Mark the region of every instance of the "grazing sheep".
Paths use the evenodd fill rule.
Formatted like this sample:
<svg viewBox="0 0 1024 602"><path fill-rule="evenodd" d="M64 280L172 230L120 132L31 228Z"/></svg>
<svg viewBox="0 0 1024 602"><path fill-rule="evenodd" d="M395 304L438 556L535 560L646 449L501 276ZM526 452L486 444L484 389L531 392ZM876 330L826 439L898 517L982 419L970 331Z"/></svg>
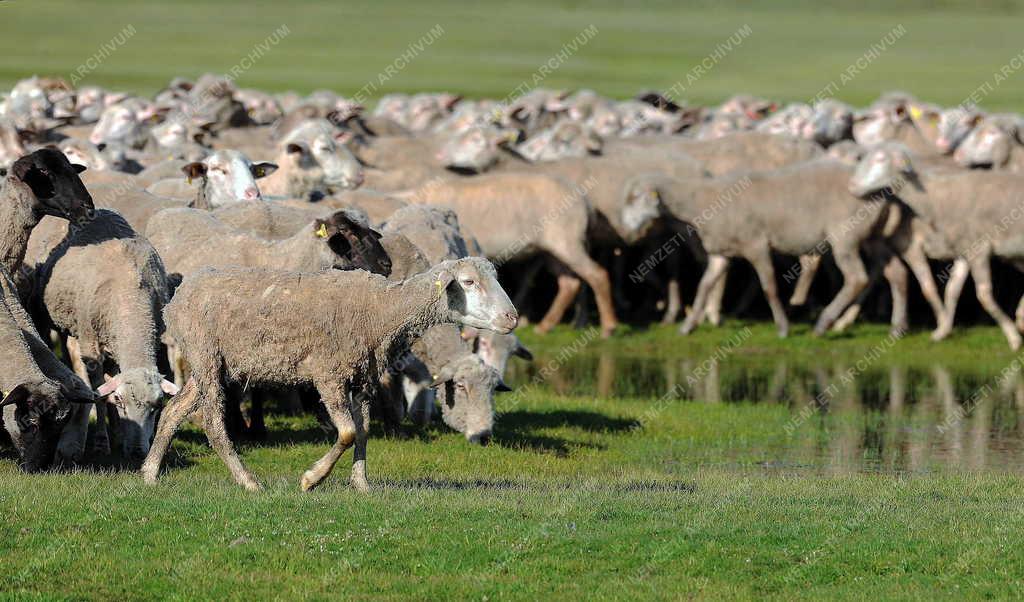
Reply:
<svg viewBox="0 0 1024 602"><path fill-rule="evenodd" d="M163 394L175 394L175 386L162 378L156 364L158 337L162 327L162 310L168 299L168 287L162 263L154 248L133 230L121 216L110 210L100 209L91 223L72 229L36 272L37 290L50 323L60 332L66 335L71 364L80 378L96 387L100 395L120 409L122 451L125 457L140 460L147 454ZM79 462L83 457L90 408L79 407L62 435L57 455L61 460ZM106 404L100 401L97 405L98 427L95 442L99 453L110 453L105 424ZM116 364L117 371L104 367L111 363ZM115 375L104 383L104 373Z"/></svg>
<svg viewBox="0 0 1024 602"><path fill-rule="evenodd" d="M87 386L56 358L39 336L27 313L20 304L14 284L5 268L0 265L0 408L3 412L4 425L19 454L21 468L29 473L44 469L51 463L61 432L71 414L73 404L91 404L96 397Z"/></svg>
<svg viewBox="0 0 1024 602"><path fill-rule="evenodd" d="M430 327L416 340L403 358L391 365L401 368L401 379L392 378L387 396L391 406L390 415L398 419L407 412L416 424L425 424L431 420L435 401L435 387L441 400L442 418L448 426L464 434L469 442L485 445L489 442L494 424L493 392L511 390L502 382L499 372L475 354L454 325L444 324Z"/></svg>
<svg viewBox="0 0 1024 602"><path fill-rule="evenodd" d="M326 269L365 269L387 275L391 268L387 254L379 242L380 234L370 228L358 213L339 211L324 219L316 219L290 238L277 241L269 241L235 229L220 222L211 213L193 209L172 209L157 214L150 222L146 235L163 259L168 275L186 277L203 268L233 266L314 272Z"/></svg>
<svg viewBox="0 0 1024 602"><path fill-rule="evenodd" d="M24 258L32 230L45 214L78 222L91 220L95 212L92 199L78 175L86 168L70 164L65 156L56 149L44 148L17 159L4 179L0 195L0 263L9 275L17 272Z"/></svg>
<svg viewBox="0 0 1024 602"><path fill-rule="evenodd" d="M154 482L172 436L186 416L202 407L205 431L237 482L248 489L261 488L254 475L245 468L226 434L223 421L225 384L232 381L284 385L313 385L317 389L339 434L334 447L302 476L302 488L309 491L327 476L343 452L355 443L352 485L367 491L365 467L369 401L359 393L362 386L378 382L387 369L388 358L399 356L412 339L434 324L457 323L508 333L514 329L519 317L497 280L494 267L484 259L469 258L441 263L426 272L397 284L363 271L306 273L235 269L201 272L186 280L164 312L169 335L180 344L194 372L183 391L166 406L153 446L142 470L146 482Z"/></svg>

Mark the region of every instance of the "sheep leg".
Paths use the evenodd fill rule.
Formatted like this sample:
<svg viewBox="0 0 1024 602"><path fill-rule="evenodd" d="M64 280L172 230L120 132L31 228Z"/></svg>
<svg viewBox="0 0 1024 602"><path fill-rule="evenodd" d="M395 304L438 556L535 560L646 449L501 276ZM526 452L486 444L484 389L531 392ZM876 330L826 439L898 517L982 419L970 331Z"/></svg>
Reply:
<svg viewBox="0 0 1024 602"><path fill-rule="evenodd" d="M932 309L937 325L941 323L945 312L945 308L937 288L928 260L919 244L912 244L901 254L904 260L910 268L919 284L922 294Z"/></svg>
<svg viewBox="0 0 1024 602"><path fill-rule="evenodd" d="M353 397L349 407L352 418L356 428L356 436L354 449L352 473L350 479L350 483L356 490L366 492L370 490L366 475L366 458L370 413L370 397L364 393Z"/></svg>
<svg viewBox="0 0 1024 602"><path fill-rule="evenodd" d="M312 467L302 475L300 483L301 489L308 492L314 488L328 476L341 456L356 441L356 428L350 411L343 399L345 392L336 386L317 386L325 408L337 432L337 440L324 456L315 462Z"/></svg>
<svg viewBox="0 0 1024 602"><path fill-rule="evenodd" d="M162 461L169 448L173 436L184 420L199 409L201 402L201 396L194 378L190 378L180 392L170 400L163 410L152 445L141 469L144 481L151 484L156 482Z"/></svg>
<svg viewBox="0 0 1024 602"><path fill-rule="evenodd" d="M892 336L900 336L909 329L907 308L908 300L908 271L898 256L892 255L886 264L883 273L890 286L892 298L891 331Z"/></svg>
<svg viewBox="0 0 1024 602"><path fill-rule="evenodd" d="M223 388L219 382L215 382L206 388L207 392L203 401L203 422L204 430L211 445L226 465L237 483L250 491L257 491L263 489L254 474L245 467L228 436L225 420L225 405L226 397Z"/></svg>
<svg viewBox="0 0 1024 602"><path fill-rule="evenodd" d="M868 279L864 265L859 255L857 247L847 248L839 247L833 244L833 254L837 265L843 277L843 284L840 290L819 317L813 332L818 336L824 335L839 316L856 298L867 285Z"/></svg>
<svg viewBox="0 0 1024 602"><path fill-rule="evenodd" d="M551 331L561 320L573 300L577 295L581 286L580 279L573 275L568 273L562 273L557 276L558 286L558 291L548 311L536 327L537 332L543 334Z"/></svg>
<svg viewBox="0 0 1024 602"><path fill-rule="evenodd" d="M956 258L950 270L950 275L945 288L945 294L944 309L936 329L931 336L932 341L939 341L948 337L952 330L954 322L957 305L970 270L967 260L963 258Z"/></svg>
<svg viewBox="0 0 1024 602"><path fill-rule="evenodd" d="M779 299L771 253L766 243L749 250L745 256L755 269L763 291L766 296L773 315L774 320L777 326L779 337L784 339L788 334L788 320L782 303Z"/></svg>
<svg viewBox="0 0 1024 602"><path fill-rule="evenodd" d="M613 333L618 324L612 299L611 286L607 271L591 259L581 245L579 248L571 249L564 251L556 249L551 251L553 255L572 271L586 281L593 291L598 310L601 327L602 336L607 337Z"/></svg>
<svg viewBox="0 0 1024 602"><path fill-rule="evenodd" d="M799 260L800 270L797 281L789 301L791 306L801 306L806 303L814 278L820 266L822 257L819 255L800 255Z"/></svg>
<svg viewBox="0 0 1024 602"><path fill-rule="evenodd" d="M93 407L88 404L73 404L71 418L61 433L56 453L56 460L58 464L67 463L78 463L82 461L84 454L88 430L89 417ZM76 375L87 383L91 383L91 379L81 353L81 349L77 338L69 336L66 340L65 345L69 362ZM98 423L97 430L101 427Z"/></svg>
<svg viewBox="0 0 1024 602"><path fill-rule="evenodd" d="M998 324L1006 337L1011 349L1015 351L1020 348L1022 341L1021 334L1017 331L1015 323L1001 310L993 295L990 268L990 260L989 253L973 257L969 261L971 274L975 281L976 295L980 303L989 314Z"/></svg>
<svg viewBox="0 0 1024 602"><path fill-rule="evenodd" d="M680 282L678 277L673 275L669 279L667 285L667 300L665 312L661 320L661 324L666 325L674 323L677 319L679 314L682 309Z"/></svg>
<svg viewBox="0 0 1024 602"><path fill-rule="evenodd" d="M686 335L693 331L702 320L706 305L708 295L718 280L722 278L726 272L729 264L729 259L723 255L709 255L707 266L698 285L697 291L691 312L687 315L679 331L681 335Z"/></svg>
<svg viewBox="0 0 1024 602"><path fill-rule="evenodd" d="M1024 296L1022 296L1018 303L1015 313L1015 322L1019 331L1024 331ZM1024 273L1024 261L1020 260L1014 260L1012 262L1013 266Z"/></svg>
<svg viewBox="0 0 1024 602"><path fill-rule="evenodd" d="M725 292L728 274L728 267L725 272L715 283L709 293L706 305L705 317L710 325L717 326L721 324L721 310Z"/></svg>

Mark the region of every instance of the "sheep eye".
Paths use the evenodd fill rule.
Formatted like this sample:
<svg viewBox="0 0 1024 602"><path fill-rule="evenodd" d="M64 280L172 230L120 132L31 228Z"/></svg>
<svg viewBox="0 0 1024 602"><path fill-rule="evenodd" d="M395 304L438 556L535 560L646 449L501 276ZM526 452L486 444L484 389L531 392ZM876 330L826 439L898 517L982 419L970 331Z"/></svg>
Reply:
<svg viewBox="0 0 1024 602"><path fill-rule="evenodd" d="M471 287L475 285L475 281L471 280L464 280L463 282L464 286L469 287Z"/></svg>

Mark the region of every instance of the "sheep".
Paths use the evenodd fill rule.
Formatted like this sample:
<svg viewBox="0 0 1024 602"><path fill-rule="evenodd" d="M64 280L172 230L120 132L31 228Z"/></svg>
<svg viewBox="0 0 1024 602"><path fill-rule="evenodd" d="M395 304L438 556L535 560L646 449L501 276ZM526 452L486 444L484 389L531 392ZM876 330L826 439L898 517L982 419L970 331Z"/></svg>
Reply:
<svg viewBox="0 0 1024 602"><path fill-rule="evenodd" d="M341 190L358 188L363 182L362 166L345 146L337 144L333 135L334 127L325 120L309 120L297 127L282 140L282 149L276 160L282 168L277 175L268 179L261 188L268 195L303 199L313 193L329 194Z"/></svg>
<svg viewBox="0 0 1024 602"><path fill-rule="evenodd" d="M162 416L152 448L141 470L146 482L155 482L161 462L175 431L186 416L202 407L205 432L238 483L250 491L261 488L255 476L244 466L223 429L224 384L229 381L285 385L313 385L317 389L339 434L333 448L302 475L301 488L308 492L328 475L342 453L355 443L351 485L360 490L369 490L365 469L369 406L366 397L357 397L361 385L379 381L389 358L398 356L411 339L435 324L458 323L506 333L514 330L519 316L498 282L493 265L478 257L440 263L426 272L399 283L389 283L384 277L361 271L306 273L243 269L205 270L186 280L164 311L168 332L183 350L194 372L182 392L170 401Z"/></svg>
<svg viewBox="0 0 1024 602"><path fill-rule="evenodd" d="M588 255L586 248L587 232L590 221L590 208L585 195L585 188L571 186L563 180L540 174L520 173L495 173L454 181L428 182L419 188L395 194L400 200L415 204L445 205L455 209L461 224L474 233L486 255L501 262L539 252L549 253L566 268L584 279L595 292L603 336L611 336L618 323L612 301L610 283L607 272ZM559 274L559 290L551 309L537 327L540 332L547 332L556 325L579 290L579 279L571 274Z"/></svg>
<svg viewBox="0 0 1024 602"><path fill-rule="evenodd" d="M173 395L178 389L162 377L156 365L158 336L162 328L162 310L168 299L168 286L162 262L153 247L133 230L121 216L111 210L100 209L90 223L73 229L37 270L37 290L49 323L66 336L71 364L80 378L96 387L99 395L119 408L122 451L125 458L140 460L147 454L163 394ZM83 457L90 408L80 405L62 434L57 454L62 461L79 462ZM98 427L94 445L100 453L110 453L105 427L106 402L97 402ZM114 376L104 383L105 363L118 366Z"/></svg>
<svg viewBox="0 0 1024 602"><path fill-rule="evenodd" d="M147 236L164 261L167 273L173 277L186 277L203 268L234 266L315 272L326 269L366 269L387 275L391 269L390 260L379 242L380 234L370 228L357 213L339 211L324 219L316 219L290 238L278 241L268 241L232 228L220 222L211 213L193 209L171 209L157 214L149 223Z"/></svg>
<svg viewBox="0 0 1024 602"><path fill-rule="evenodd" d="M27 313L19 302L13 281L4 267L0 265L0 408L3 412L4 425L19 454L21 468L29 473L45 469L52 461L61 431L69 418L74 404L92 404L96 396L81 380L58 360L39 336Z"/></svg>
<svg viewBox="0 0 1024 602"><path fill-rule="evenodd" d="M220 150L212 153L201 160L187 164L180 169L187 177L186 186L191 186L193 180L199 180L198 184L190 194L188 187L177 194L184 194L186 199L192 193L194 199L190 205L198 209L210 210L235 202L241 202L261 200L262 196L256 180L270 175L278 168L277 164L266 162L254 163L240 152L231 150ZM166 180L154 184L148 189L156 193ZM172 182L180 183L180 179Z"/></svg>
<svg viewBox="0 0 1024 602"><path fill-rule="evenodd" d="M326 217L337 211L329 207L306 203L299 205L291 205L274 201L266 202L236 203L214 210L211 214L220 222L237 229L268 240L282 240L293 236L315 219ZM359 209L347 208L350 215L357 216L363 222L369 222L368 217Z"/></svg>
<svg viewBox="0 0 1024 602"><path fill-rule="evenodd" d="M691 332L702 319L708 294L724 273L730 256L742 256L754 266L781 336L788 334L788 320L778 296L771 251L794 255L819 254L828 245L844 278L843 287L819 318L815 327L815 334L822 335L867 285L867 276L859 253L862 244L882 229L893 228L892 222L899 220L899 211L883 198L860 199L845 189L851 175L850 167L829 158L794 165L778 170L697 181L684 181L659 175L638 176L626 190L627 202L622 219L642 234L660 211L693 228L709 255L709 264L699 284L693 311L679 328L682 335ZM863 193L873 193L883 189L887 182ZM789 219L794 213L803 216L800 221Z"/></svg>
<svg viewBox="0 0 1024 602"><path fill-rule="evenodd" d="M55 149L44 148L17 159L5 177L0 192L0 263L8 274L16 274L24 258L32 230L45 214L82 223L93 218L95 211L92 198L78 175L86 168L71 164L61 152Z"/></svg>
<svg viewBox="0 0 1024 602"><path fill-rule="evenodd" d="M413 343L408 353L400 360L390 365L401 368L401 379L391 378L389 390L390 413L393 418L400 418L406 411L417 424L429 423L434 405L434 387L440 394L443 421L453 429L464 434L471 443L486 445L490 439L494 423L493 393L511 390L503 383L498 371L473 352L469 344L462 337L457 327L448 324L430 327Z"/></svg>

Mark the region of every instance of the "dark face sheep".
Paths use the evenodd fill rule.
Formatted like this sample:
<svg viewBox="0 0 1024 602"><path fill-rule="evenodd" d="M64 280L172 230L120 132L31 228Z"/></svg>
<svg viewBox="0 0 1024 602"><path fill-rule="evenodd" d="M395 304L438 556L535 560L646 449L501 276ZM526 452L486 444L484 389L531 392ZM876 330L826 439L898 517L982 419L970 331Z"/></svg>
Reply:
<svg viewBox="0 0 1024 602"><path fill-rule="evenodd" d="M342 270L360 269L386 276L390 275L392 267L391 259L380 242L382 235L368 226L365 222L354 219L345 211L339 211L324 219L317 219L314 225L314 235L323 240L326 246L325 252L334 258L334 268Z"/></svg>
<svg viewBox="0 0 1024 602"><path fill-rule="evenodd" d="M69 219L74 222L90 221L95 214L93 200L78 175L85 170L84 166L72 165L60 151L52 148L43 148L20 158L12 165L10 173L30 188L40 205L43 214Z"/></svg>
<svg viewBox="0 0 1024 602"><path fill-rule="evenodd" d="M52 461L61 433L71 414L71 403L92 403L94 398L82 399L74 398L72 393L65 391L56 381L49 381L24 383L19 385L5 395L0 403L8 430L16 439L15 443L21 457L21 467L27 472L35 472L46 469Z"/></svg>

